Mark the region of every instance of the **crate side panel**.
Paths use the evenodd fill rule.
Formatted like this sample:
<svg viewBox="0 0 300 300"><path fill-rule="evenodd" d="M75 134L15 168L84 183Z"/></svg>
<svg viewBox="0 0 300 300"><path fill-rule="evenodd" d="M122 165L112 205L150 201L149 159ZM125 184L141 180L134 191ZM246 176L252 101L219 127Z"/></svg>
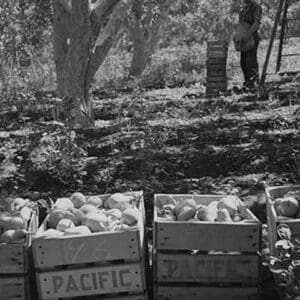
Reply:
<svg viewBox="0 0 300 300"><path fill-rule="evenodd" d="M104 267L99 267L67 270L54 272L46 272L38 274L38 284L42 299L47 299L94 295L117 293L123 292L140 293L144 292L145 288L143 283L140 264L123 264L121 265L112 265Z"/></svg>
<svg viewBox="0 0 300 300"><path fill-rule="evenodd" d="M214 287L185 287L163 286L159 286L155 288L156 292L156 300L180 300L184 299L193 300L255 300L259 299L259 292L257 288L240 288L230 287L226 288Z"/></svg>
<svg viewBox="0 0 300 300"><path fill-rule="evenodd" d="M25 273L27 272L25 264L25 256L26 258L28 248L26 248L25 243L16 244L11 244L1 243L0 246L0 274L12 274L10 273L19 274Z"/></svg>
<svg viewBox="0 0 300 300"><path fill-rule="evenodd" d="M270 198L268 196L266 201L267 201L266 205L267 211L268 233L269 240L270 244L270 253L272 256L276 256L276 250L275 245L277 241L277 229L276 231L277 223L277 218L274 206Z"/></svg>
<svg viewBox="0 0 300 300"><path fill-rule="evenodd" d="M64 300L97 300L95 299L103 300L107 299L108 300L146 300L148 299L146 294L142 294L130 295L123 294L119 295L115 295L117 296L109 295L102 295L98 297L99 296L91 296L85 297L87 296L79 297L72 297L64 298Z"/></svg>
<svg viewBox="0 0 300 300"><path fill-rule="evenodd" d="M34 257L35 267L42 268L74 264L94 262L99 262L107 260L127 259L134 260L140 260L140 247L139 230L130 231L109 233L94 234L81 236L73 236L57 238L38 238L33 240Z"/></svg>
<svg viewBox="0 0 300 300"><path fill-rule="evenodd" d="M256 252L260 250L260 224L240 224L232 223L228 224L222 223L197 222L193 223L185 222L155 222L156 237L155 246L157 250L183 250L198 249L202 251L216 250L221 251Z"/></svg>
<svg viewBox="0 0 300 300"><path fill-rule="evenodd" d="M234 255L226 254L222 255L218 254L201 255L181 254L173 254L157 253L156 264L156 281L163 283L187 282L196 283L235 283L242 284L245 286L256 286L259 282L259 255Z"/></svg>
<svg viewBox="0 0 300 300"><path fill-rule="evenodd" d="M25 300L26 298L26 277L24 276L18 276L14 277L10 276L11 277L5 277L1 276L0 279L0 292L1 290L0 296L0 300L8 300L6 299L13 300Z"/></svg>

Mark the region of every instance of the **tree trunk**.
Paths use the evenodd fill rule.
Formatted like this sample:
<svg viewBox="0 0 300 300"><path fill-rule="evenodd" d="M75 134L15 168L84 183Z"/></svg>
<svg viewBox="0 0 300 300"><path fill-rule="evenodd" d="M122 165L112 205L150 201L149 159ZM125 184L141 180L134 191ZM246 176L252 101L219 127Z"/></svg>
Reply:
<svg viewBox="0 0 300 300"><path fill-rule="evenodd" d="M169 11L172 1L170 0L166 0L160 3L158 16L153 16L153 11L149 6L148 16L144 19L147 19L149 24L143 24L142 9L142 0L135 0L133 8L133 12L134 14L131 26L130 25L131 34L131 38L133 42L133 55L131 63L130 71L130 75L134 76L138 76L142 74L146 67L160 39L163 28L166 22Z"/></svg>
<svg viewBox="0 0 300 300"><path fill-rule="evenodd" d="M148 44L144 41L143 43L134 43L133 55L130 68L130 75L133 76L137 76L141 74L145 69L152 53L147 49Z"/></svg>
<svg viewBox="0 0 300 300"><path fill-rule="evenodd" d="M71 126L90 127L94 122L93 117L92 102L89 96L89 88L95 74L107 55L122 25L128 9L134 0L100 0L91 2L88 0L53 0L54 12L54 53L57 77L57 94L64 99L64 117L66 122Z"/></svg>

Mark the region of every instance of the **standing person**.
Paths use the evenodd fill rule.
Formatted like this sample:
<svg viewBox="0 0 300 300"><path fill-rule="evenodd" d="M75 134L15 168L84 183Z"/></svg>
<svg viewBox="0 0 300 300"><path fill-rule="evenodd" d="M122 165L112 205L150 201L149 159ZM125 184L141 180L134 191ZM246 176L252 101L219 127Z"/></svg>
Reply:
<svg viewBox="0 0 300 300"><path fill-rule="evenodd" d="M261 6L257 4L256 0L243 0L244 5L239 15L239 23L245 25L246 33L241 40L242 43L247 43L250 39L254 40L253 46L248 50L243 51L243 48L241 51L240 63L244 76L244 87L250 89L255 87L259 80L259 68L257 60L257 51L260 39L258 32L259 27L261 22L262 14L262 10Z"/></svg>

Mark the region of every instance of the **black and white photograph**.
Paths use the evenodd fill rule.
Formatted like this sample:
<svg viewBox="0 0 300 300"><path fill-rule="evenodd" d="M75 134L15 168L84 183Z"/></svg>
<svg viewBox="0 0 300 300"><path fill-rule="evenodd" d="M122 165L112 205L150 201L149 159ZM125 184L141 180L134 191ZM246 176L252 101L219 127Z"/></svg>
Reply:
<svg viewBox="0 0 300 300"><path fill-rule="evenodd" d="M0 300L300 300L300 0L0 0Z"/></svg>

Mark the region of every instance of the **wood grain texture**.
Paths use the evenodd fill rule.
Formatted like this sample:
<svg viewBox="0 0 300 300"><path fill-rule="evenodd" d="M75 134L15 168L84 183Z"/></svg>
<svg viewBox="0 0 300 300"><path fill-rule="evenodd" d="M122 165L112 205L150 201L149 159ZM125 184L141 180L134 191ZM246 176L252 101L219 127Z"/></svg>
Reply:
<svg viewBox="0 0 300 300"><path fill-rule="evenodd" d="M189 254L176 254L156 253L155 264L156 262L156 269L155 278L157 282L164 283L174 283L178 282L185 283L199 283L203 284L212 283L229 283L242 284L245 286L257 286L260 278L259 273L260 267L259 269L260 260L258 255L210 254L209 255L197 254L193 255Z"/></svg>
<svg viewBox="0 0 300 300"><path fill-rule="evenodd" d="M123 259L139 260L142 254L140 250L139 233L138 229L133 231L106 233L97 233L89 235L77 236L71 236L56 238L38 238L33 240L33 244L35 267L43 269L46 268L59 266L86 263L90 263Z"/></svg>
<svg viewBox="0 0 300 300"><path fill-rule="evenodd" d="M228 287L224 288L218 287L181 287L169 286L156 286L155 291L156 295L155 300L180 300L184 299L189 300L259 300L259 292L257 288L242 288Z"/></svg>
<svg viewBox="0 0 300 300"><path fill-rule="evenodd" d="M26 297L26 277L24 276L12 276L6 277L1 276L0 279L0 300L30 300L30 298Z"/></svg>
<svg viewBox="0 0 300 300"><path fill-rule="evenodd" d="M47 299L83 296L109 294L124 292L139 293L143 293L145 289L145 285L142 279L141 272L143 272L143 264L121 264L119 265L110 265L102 267L98 267L77 269L71 269L69 270L38 273L38 277L41 299Z"/></svg>

